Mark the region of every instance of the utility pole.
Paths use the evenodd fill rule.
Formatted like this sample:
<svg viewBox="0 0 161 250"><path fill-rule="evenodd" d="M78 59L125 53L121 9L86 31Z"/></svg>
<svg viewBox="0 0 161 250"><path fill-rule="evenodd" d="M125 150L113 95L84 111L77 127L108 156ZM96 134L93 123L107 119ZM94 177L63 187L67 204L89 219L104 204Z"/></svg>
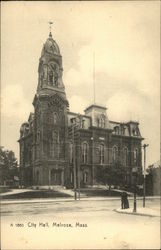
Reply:
<svg viewBox="0 0 161 250"><path fill-rule="evenodd" d="M136 210L136 184L134 187L134 206L133 211L135 214Z"/></svg>
<svg viewBox="0 0 161 250"><path fill-rule="evenodd" d="M80 201L80 152L78 155L78 174L77 172L78 176L78 198ZM80 148L79 149L80 151Z"/></svg>
<svg viewBox="0 0 161 250"><path fill-rule="evenodd" d="M76 168L75 153L76 152L75 149L74 134L74 123L73 121L72 128L72 133L73 147L73 163L74 177L74 199L77 200L77 196L76 185Z"/></svg>
<svg viewBox="0 0 161 250"><path fill-rule="evenodd" d="M146 147L150 146L148 145L150 144L145 144L143 145L144 153L144 167L143 174L144 178L143 185L143 207L145 207L145 200L146 192L146 188L145 183L146 185L145 181L146 175Z"/></svg>
<svg viewBox="0 0 161 250"><path fill-rule="evenodd" d="M92 128L92 138L91 136L92 144L92 187L94 184L94 131Z"/></svg>

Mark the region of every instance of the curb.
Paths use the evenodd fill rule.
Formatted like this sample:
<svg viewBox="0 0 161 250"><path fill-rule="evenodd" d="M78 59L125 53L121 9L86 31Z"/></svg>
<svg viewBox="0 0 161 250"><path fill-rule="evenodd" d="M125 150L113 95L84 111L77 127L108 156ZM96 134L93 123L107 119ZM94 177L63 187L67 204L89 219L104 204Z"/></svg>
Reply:
<svg viewBox="0 0 161 250"><path fill-rule="evenodd" d="M86 198L88 197L82 197L81 199L81 196L79 201L79 199L75 200L74 201L74 196L73 198L55 199L47 199L46 201L44 197L44 200L31 199L25 200L9 200L5 199L3 200L1 199L0 203L1 205L12 204L19 204L36 203L43 203L60 202L73 202L90 201L109 201L120 200L120 198L118 197L109 197L111 198L103 197L96 197L90 198L92 197Z"/></svg>
<svg viewBox="0 0 161 250"><path fill-rule="evenodd" d="M112 210L118 213L127 214L128 214L136 216L136 215L141 216L155 217L160 217L160 215L153 215L140 213L135 212L137 213L133 212L127 212L119 211L116 209Z"/></svg>

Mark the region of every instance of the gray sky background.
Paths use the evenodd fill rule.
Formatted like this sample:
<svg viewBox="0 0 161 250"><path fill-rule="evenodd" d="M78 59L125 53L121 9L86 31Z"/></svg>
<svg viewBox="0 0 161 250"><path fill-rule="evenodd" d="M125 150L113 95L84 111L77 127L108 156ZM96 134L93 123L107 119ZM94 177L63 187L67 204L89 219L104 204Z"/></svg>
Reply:
<svg viewBox="0 0 161 250"><path fill-rule="evenodd" d="M156 162L160 157L160 38L160 5L159 1L117 1L107 2L103 1L85 2L43 2L2 2L1 30L2 34L1 41L1 101L2 105L1 114L2 127L1 128L1 144L7 149L13 150L18 158L19 156L19 147L17 141L19 137L19 131L21 123L28 120L29 113L33 111L32 103L37 86L38 80L38 64L43 44L46 40L49 33L48 22L51 19L54 23L52 31L54 39L58 42L63 59L63 63L64 73L63 78L71 111L83 113L84 108L93 102L93 54L95 51L96 102L104 105L108 108L107 113L110 120L121 121L135 120L139 121L142 136L145 138L145 143L150 143L147 152L147 165Z"/></svg>

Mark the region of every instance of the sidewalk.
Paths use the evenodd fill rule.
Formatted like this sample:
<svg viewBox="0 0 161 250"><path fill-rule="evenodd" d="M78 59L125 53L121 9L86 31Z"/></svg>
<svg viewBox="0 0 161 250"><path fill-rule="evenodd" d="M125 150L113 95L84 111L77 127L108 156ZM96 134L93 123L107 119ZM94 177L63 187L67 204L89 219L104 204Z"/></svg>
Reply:
<svg viewBox="0 0 161 250"><path fill-rule="evenodd" d="M114 210L115 212L120 213L126 214L137 215L143 216L156 217L160 217L160 211L159 207L158 209L152 209L147 207L143 208L144 207L138 207L136 212L133 212L133 208L123 209L119 208Z"/></svg>
<svg viewBox="0 0 161 250"><path fill-rule="evenodd" d="M54 198L40 198L16 199L8 199L2 200L1 198L1 205L5 204L14 204L31 203L43 203L60 202L68 202L90 201L99 201L116 200L120 200L120 197L100 197L96 196L94 197L80 197L80 200L77 199L76 201L74 199L74 197L64 198L58 198L60 197ZM153 196L149 197L146 198L150 199L159 199L161 198L156 196ZM123 212L127 213L128 211L128 209L123 210L121 209L119 210L119 208L117 212ZM137 197L137 200L142 200L142 197ZM129 200L133 200L133 197L129 197ZM132 212L131 210L130 214Z"/></svg>

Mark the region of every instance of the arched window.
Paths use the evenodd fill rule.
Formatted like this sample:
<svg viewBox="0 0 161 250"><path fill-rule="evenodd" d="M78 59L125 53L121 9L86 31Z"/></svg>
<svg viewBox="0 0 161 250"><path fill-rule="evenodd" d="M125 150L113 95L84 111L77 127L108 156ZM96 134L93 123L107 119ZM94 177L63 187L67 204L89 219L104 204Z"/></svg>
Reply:
<svg viewBox="0 0 161 250"><path fill-rule="evenodd" d="M137 165L138 163L138 149L136 147L134 150L134 164Z"/></svg>
<svg viewBox="0 0 161 250"><path fill-rule="evenodd" d="M69 159L70 163L73 163L73 143L71 142L69 146Z"/></svg>
<svg viewBox="0 0 161 250"><path fill-rule="evenodd" d="M104 146L102 143L99 148L99 152L100 164L103 164L104 162Z"/></svg>
<svg viewBox="0 0 161 250"><path fill-rule="evenodd" d="M40 131L38 129L37 134L37 143L41 142L40 141Z"/></svg>
<svg viewBox="0 0 161 250"><path fill-rule="evenodd" d="M49 84L52 85L53 83L53 71L51 69L49 72Z"/></svg>
<svg viewBox="0 0 161 250"><path fill-rule="evenodd" d="M113 163L116 163L118 160L118 147L116 146L114 146L112 150L112 153Z"/></svg>
<svg viewBox="0 0 161 250"><path fill-rule="evenodd" d="M52 140L53 144L58 144L59 142L59 131L52 131Z"/></svg>
<svg viewBox="0 0 161 250"><path fill-rule="evenodd" d="M59 158L60 150L60 144L59 135L59 131L55 130L57 131L52 131L51 138L49 139L50 147L50 156L53 157L53 156L57 158Z"/></svg>
<svg viewBox="0 0 161 250"><path fill-rule="evenodd" d="M87 183L88 179L88 173L86 172L84 172L83 177L83 182L86 183Z"/></svg>
<svg viewBox="0 0 161 250"><path fill-rule="evenodd" d="M73 173L74 172L70 171L70 182L73 183Z"/></svg>
<svg viewBox="0 0 161 250"><path fill-rule="evenodd" d="M82 161L83 163L87 163L87 158L88 150L88 146L87 142L84 142L82 145Z"/></svg>
<svg viewBox="0 0 161 250"><path fill-rule="evenodd" d="M128 150L126 146L123 150L123 162L124 166L127 166L128 164Z"/></svg>
<svg viewBox="0 0 161 250"><path fill-rule="evenodd" d="M37 169L36 174L36 183L38 186L39 182L39 171Z"/></svg>
<svg viewBox="0 0 161 250"><path fill-rule="evenodd" d="M53 115L53 123L56 124L57 122L57 113L54 112Z"/></svg>

